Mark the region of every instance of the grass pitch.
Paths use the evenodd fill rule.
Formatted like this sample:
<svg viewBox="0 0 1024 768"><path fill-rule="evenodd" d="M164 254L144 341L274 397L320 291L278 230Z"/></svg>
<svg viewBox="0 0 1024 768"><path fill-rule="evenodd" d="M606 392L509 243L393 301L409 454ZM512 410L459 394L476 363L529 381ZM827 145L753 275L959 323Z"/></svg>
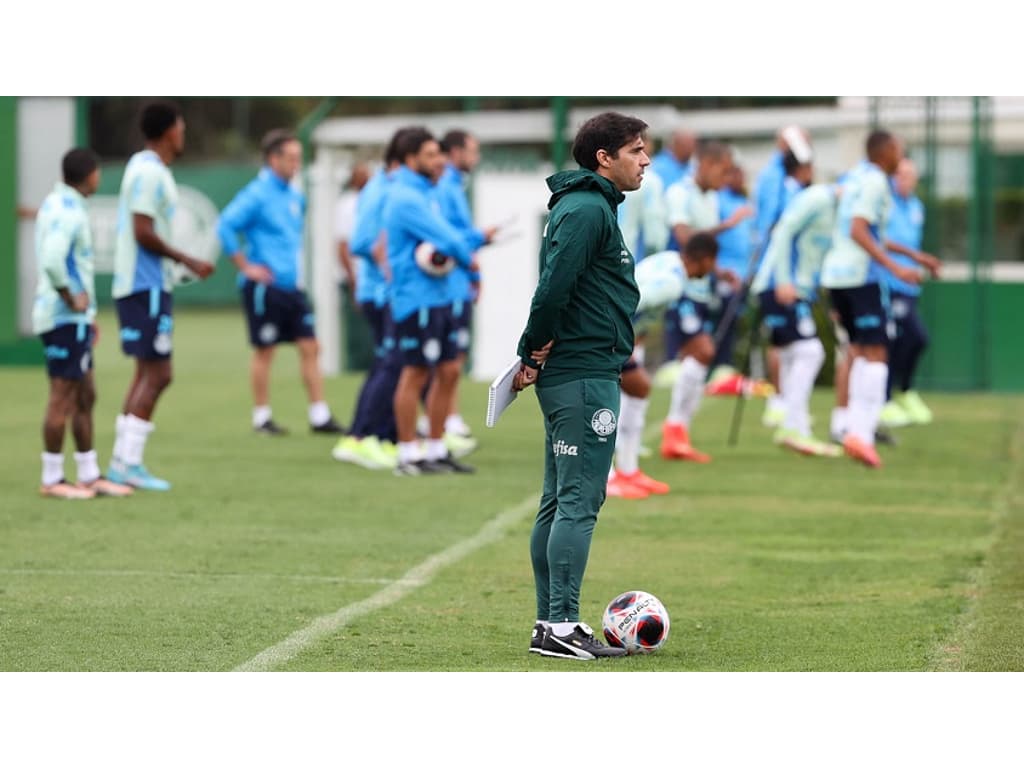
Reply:
<svg viewBox="0 0 1024 768"><path fill-rule="evenodd" d="M847 461L800 458L774 447L759 422L761 403L749 403L738 447L725 444L733 400L706 398L693 429L696 444L715 457L706 467L644 459L645 471L672 484L672 494L640 501L608 500L599 517L582 593L582 618L597 629L607 600L630 588L655 593L671 612L671 638L660 653L611 663L575 665L526 653L535 608L527 543L542 472L542 425L533 392L523 394L493 431L483 426L486 385L466 381L461 388L462 410L483 445L469 460L479 470L475 476L400 478L334 462L329 438L309 434L294 350L279 349L271 392L275 418L293 433L277 440L252 434L244 326L241 312L183 310L175 318L175 380L158 407L145 463L174 484L171 493L73 503L38 498L40 432L46 385L44 369L0 369L0 670L231 670L261 658L258 668L325 671L764 670L1024 670L1024 410L1019 396L928 395L937 423L899 431L900 445L883 449L884 470L873 473ZM112 446L114 421L131 369L118 347L115 318L104 312L97 356L97 448L104 468ZM346 424L362 377L347 375L328 380L328 402ZM648 445L657 448L656 430L667 408L667 392L657 389L649 412ZM820 436L827 423L831 392L819 391L812 406ZM69 477L75 477L69 432L65 446Z"/></svg>

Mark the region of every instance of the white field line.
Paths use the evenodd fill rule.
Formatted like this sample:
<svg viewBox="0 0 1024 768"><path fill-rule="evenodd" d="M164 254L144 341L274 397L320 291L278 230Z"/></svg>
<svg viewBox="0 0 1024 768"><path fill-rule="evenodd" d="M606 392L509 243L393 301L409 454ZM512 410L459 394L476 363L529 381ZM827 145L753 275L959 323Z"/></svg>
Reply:
<svg viewBox="0 0 1024 768"><path fill-rule="evenodd" d="M394 583L396 579L382 578L358 578L335 576L325 576L297 574L243 573L124 570L58 569L33 568L0 568L0 575L29 576L88 577L174 578L205 579L260 579L327 583L387 584Z"/></svg>
<svg viewBox="0 0 1024 768"><path fill-rule="evenodd" d="M279 643L266 649L237 667L233 671L267 671L279 667L322 639L335 633L358 617L395 603L417 589L428 584L440 570L457 562L477 550L502 538L508 528L517 523L528 513L537 511L538 496L531 495L516 505L505 509L485 524L475 535L461 540L444 550L431 556L407 572L404 576L363 600L344 606L334 613L320 616Z"/></svg>

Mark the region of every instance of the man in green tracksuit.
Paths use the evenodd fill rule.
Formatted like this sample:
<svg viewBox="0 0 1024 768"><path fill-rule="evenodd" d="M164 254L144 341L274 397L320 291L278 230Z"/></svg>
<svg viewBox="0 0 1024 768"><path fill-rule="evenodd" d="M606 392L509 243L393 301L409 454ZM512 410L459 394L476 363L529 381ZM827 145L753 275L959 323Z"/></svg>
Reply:
<svg viewBox="0 0 1024 768"><path fill-rule="evenodd" d="M614 451L620 397L619 375L634 346L632 319L639 299L632 256L625 244L617 222L617 208L626 191L639 189L649 159L644 146L645 122L610 111L591 118L580 129L573 143L573 156L582 169L557 173L546 180L552 193L541 249L541 274L518 350L522 365L513 386L518 390L535 383L545 425L545 471L543 491L530 545L537 595L537 618L529 651L555 657L590 660L599 657L624 655L624 649L605 646L579 618L579 595L597 515L605 497L606 483Z"/></svg>

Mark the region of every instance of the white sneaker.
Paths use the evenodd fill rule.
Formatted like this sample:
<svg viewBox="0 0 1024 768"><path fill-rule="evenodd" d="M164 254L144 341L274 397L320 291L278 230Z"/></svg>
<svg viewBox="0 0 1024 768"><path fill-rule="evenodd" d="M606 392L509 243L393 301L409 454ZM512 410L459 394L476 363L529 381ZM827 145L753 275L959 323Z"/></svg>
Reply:
<svg viewBox="0 0 1024 768"><path fill-rule="evenodd" d="M445 431L467 439L473 436L470 428L459 414L453 414L446 419Z"/></svg>

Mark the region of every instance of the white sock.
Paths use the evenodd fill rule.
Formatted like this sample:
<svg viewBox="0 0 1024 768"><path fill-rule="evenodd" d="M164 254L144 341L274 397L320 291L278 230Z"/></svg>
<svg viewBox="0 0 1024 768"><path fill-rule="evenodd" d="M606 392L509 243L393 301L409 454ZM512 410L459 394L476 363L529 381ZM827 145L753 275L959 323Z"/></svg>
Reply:
<svg viewBox="0 0 1024 768"><path fill-rule="evenodd" d="M445 458L448 454L448 450L443 440L439 439L428 439L424 440L425 446L425 458L429 461L437 461Z"/></svg>
<svg viewBox="0 0 1024 768"><path fill-rule="evenodd" d="M42 468L41 481L44 486L52 485L64 479L64 457L62 453L54 454L46 452L41 454L42 462Z"/></svg>
<svg viewBox="0 0 1024 768"><path fill-rule="evenodd" d="M122 458L126 466L135 466L143 463L144 448L148 437L155 427L153 423L139 418L129 413L125 419L125 431Z"/></svg>
<svg viewBox="0 0 1024 768"><path fill-rule="evenodd" d="M422 450L418 441L411 441L409 442L400 442L397 444L398 452L398 457L399 463L410 463L421 460L423 456Z"/></svg>
<svg viewBox="0 0 1024 768"><path fill-rule="evenodd" d="M124 427L126 415L118 413L116 417L115 424L115 442L112 450L111 463L116 467L123 469L123 461L122 457L123 451Z"/></svg>
<svg viewBox="0 0 1024 768"><path fill-rule="evenodd" d="M848 429L849 416L847 407L837 407L833 408L831 416L830 427L830 433L834 435L843 435Z"/></svg>
<svg viewBox="0 0 1024 768"><path fill-rule="evenodd" d="M819 339L815 338L793 342L782 349L780 356L784 375L782 391L786 412L784 424L785 428L794 430L804 436L810 436L810 426L809 403L815 380L825 360L825 350Z"/></svg>
<svg viewBox="0 0 1024 768"><path fill-rule="evenodd" d="M75 452L74 455L77 465L77 476L78 482L87 484L92 482L97 479L100 475L97 459L97 455L95 450L91 450L83 453Z"/></svg>
<svg viewBox="0 0 1024 768"><path fill-rule="evenodd" d="M271 407L268 405L258 405L253 407L252 416L252 423L253 427L259 427L271 419L272 411Z"/></svg>
<svg viewBox="0 0 1024 768"><path fill-rule="evenodd" d="M447 416L445 422L445 432L456 433L465 429L466 425L460 414L455 413Z"/></svg>
<svg viewBox="0 0 1024 768"><path fill-rule="evenodd" d="M580 622L574 621L570 622L549 622L549 626L554 634L559 637L565 637L572 633L575 628Z"/></svg>
<svg viewBox="0 0 1024 768"><path fill-rule="evenodd" d="M631 474L639 469L639 456L645 419L649 400L633 397L622 393L621 397L620 414L616 436L615 455L615 463L617 470L625 474Z"/></svg>
<svg viewBox="0 0 1024 768"><path fill-rule="evenodd" d="M667 420L669 423L682 424L689 428L692 417L698 408L702 399L707 371L707 366L700 363L694 358L688 356L682 362L678 377L674 383L671 395L670 407Z"/></svg>
<svg viewBox="0 0 1024 768"><path fill-rule="evenodd" d="M785 408L784 397L780 394L778 395L771 395L767 400L766 408L771 411L774 410L780 410ZM782 390L781 373L780 369L780 391ZM781 357L781 349L780 351L780 359ZM780 360L780 367L781 365L781 358Z"/></svg>
<svg viewBox="0 0 1024 768"><path fill-rule="evenodd" d="M873 444L881 413L886 403L886 389L889 372L888 364L883 362L866 362L862 367L862 378L865 383L867 418L867 427Z"/></svg>
<svg viewBox="0 0 1024 768"><path fill-rule="evenodd" d="M314 403L310 404L308 411L309 419L310 424L314 426L320 426L324 424L331 418L330 409L324 401L319 401Z"/></svg>
<svg viewBox="0 0 1024 768"><path fill-rule="evenodd" d="M888 367L886 363L866 361L863 357L858 357L853 362L850 373L849 419L851 433L869 445L873 445L879 416L885 403L885 387L888 375Z"/></svg>

